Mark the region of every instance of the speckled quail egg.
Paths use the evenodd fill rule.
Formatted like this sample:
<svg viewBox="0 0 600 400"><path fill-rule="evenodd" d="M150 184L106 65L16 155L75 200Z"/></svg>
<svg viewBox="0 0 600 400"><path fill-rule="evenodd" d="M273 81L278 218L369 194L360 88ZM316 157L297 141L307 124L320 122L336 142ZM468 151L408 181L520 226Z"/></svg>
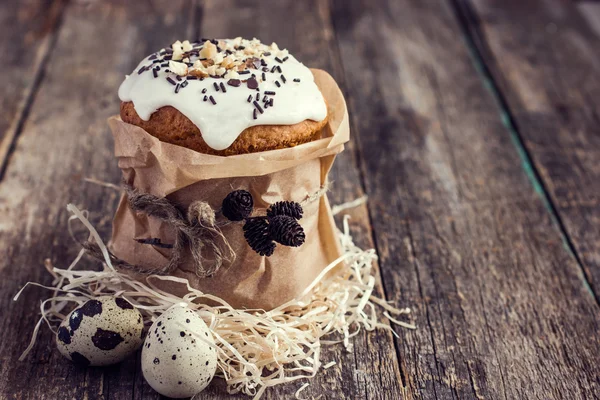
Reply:
<svg viewBox="0 0 600 400"><path fill-rule="evenodd" d="M123 298L110 296L103 296L88 301L71 312L61 324L58 331L56 341L59 350L63 355L77 364L85 366L102 366L114 364L120 362L137 350L143 344L143 319L140 313L133 305Z"/></svg>
<svg viewBox="0 0 600 400"><path fill-rule="evenodd" d="M162 395L174 398L183 398L192 396L200 392L209 384L215 373L217 364L217 350L211 332L200 316L185 305L175 305L158 317L148 332L142 351L141 363L144 377L153 389Z"/></svg>

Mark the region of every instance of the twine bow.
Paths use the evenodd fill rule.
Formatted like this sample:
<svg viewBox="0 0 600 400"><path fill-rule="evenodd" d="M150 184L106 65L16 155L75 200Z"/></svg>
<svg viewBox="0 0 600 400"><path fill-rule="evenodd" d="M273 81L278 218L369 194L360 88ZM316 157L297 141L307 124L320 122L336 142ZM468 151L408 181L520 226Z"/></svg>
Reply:
<svg viewBox="0 0 600 400"><path fill-rule="evenodd" d="M147 193L143 193L128 185L124 186L130 208L136 212L141 212L149 216L165 222L175 230L175 238L169 261L165 266L153 269L144 268L125 262L110 252L111 261L119 267L146 274L157 274L164 275L172 273L179 265L185 246L188 245L194 261L196 275L202 278L209 277L218 271L224 262L230 263L235 260L235 253L223 234L216 222L215 212L208 203L201 201L195 201L190 204L185 215L182 211L165 198L158 197ZM94 242L87 241L83 245L89 254L99 259L103 258L101 251ZM208 261L202 251L207 247L209 248L207 253L214 256Z"/></svg>

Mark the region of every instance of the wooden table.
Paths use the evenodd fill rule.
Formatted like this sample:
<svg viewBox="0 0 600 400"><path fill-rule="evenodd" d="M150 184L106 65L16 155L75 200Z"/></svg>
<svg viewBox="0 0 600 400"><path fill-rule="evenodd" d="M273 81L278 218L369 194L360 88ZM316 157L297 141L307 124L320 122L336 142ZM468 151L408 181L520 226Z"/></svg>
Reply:
<svg viewBox="0 0 600 400"><path fill-rule="evenodd" d="M368 203L351 211L354 234L361 246L375 246L380 256L379 294L402 307L410 307L417 331L395 328L397 339L387 332L360 333L351 354L336 346L326 349L323 359L338 362L315 379L302 395L333 399L591 399L600 397L600 107L600 3L580 1L435 0L331 1L304 0L262 1L212 0L199 3L185 0L153 1L8 1L0 4L1 109L0 130L0 272L0 324L3 328L0 357L0 397L10 399L154 399L159 397L143 380L136 357L112 368L77 369L56 351L51 333L46 328L26 362L18 362L39 313L39 302L48 292L32 287L16 304L11 298L26 281L52 282L42 265L45 257L64 267L79 251L66 232L68 201L91 211L91 220L107 239L118 193L82 180L86 177L117 183L120 179L105 118L118 112L117 86L143 56L182 38L246 36L277 42L310 66L329 70L347 94L353 140L334 166L332 200L336 204L368 194ZM267 399L291 398L299 384L268 391ZM198 398L229 398L218 380Z"/></svg>

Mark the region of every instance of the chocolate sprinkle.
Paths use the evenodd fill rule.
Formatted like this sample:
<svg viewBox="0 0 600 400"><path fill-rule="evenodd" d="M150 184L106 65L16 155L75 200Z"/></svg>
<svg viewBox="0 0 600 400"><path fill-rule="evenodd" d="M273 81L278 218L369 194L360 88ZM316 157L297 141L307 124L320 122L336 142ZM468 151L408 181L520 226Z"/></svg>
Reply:
<svg viewBox="0 0 600 400"><path fill-rule="evenodd" d="M283 83L285 84L287 80L286 79L284 75L283 74L280 76Z"/></svg>
<svg viewBox="0 0 600 400"><path fill-rule="evenodd" d="M207 92L207 89L205 88L203 88L202 91L203 94Z"/></svg>
<svg viewBox="0 0 600 400"><path fill-rule="evenodd" d="M181 87L180 83L179 85L178 83L175 88L175 93L178 93Z"/></svg>
<svg viewBox="0 0 600 400"><path fill-rule="evenodd" d="M248 100L246 101L250 103L252 100L252 95L249 95L247 99Z"/></svg>
<svg viewBox="0 0 600 400"><path fill-rule="evenodd" d="M287 56L285 57L284 57L282 61L284 62L288 60L289 57Z"/></svg>
<svg viewBox="0 0 600 400"><path fill-rule="evenodd" d="M272 108L274 101L274 100L272 97L269 102L269 106L271 106Z"/></svg>
<svg viewBox="0 0 600 400"><path fill-rule="evenodd" d="M229 85L235 87L239 87L241 83L242 82L238 79L229 79L227 83Z"/></svg>
<svg viewBox="0 0 600 400"><path fill-rule="evenodd" d="M269 56L272 54L270 52L266 52L262 54L265 56Z"/></svg>
<svg viewBox="0 0 600 400"><path fill-rule="evenodd" d="M208 96L206 94L203 99L203 101L207 101L208 100Z"/></svg>
<svg viewBox="0 0 600 400"><path fill-rule="evenodd" d="M226 89L222 81L220 84L220 87L223 93L226 93Z"/></svg>
<svg viewBox="0 0 600 400"><path fill-rule="evenodd" d="M273 66L270 71L272 73L276 70L277 66Z"/></svg>
<svg viewBox="0 0 600 400"><path fill-rule="evenodd" d="M275 57L275 60L280 63L284 62L278 57Z"/></svg>
<svg viewBox="0 0 600 400"><path fill-rule="evenodd" d="M276 70L280 73L282 73L282 70L280 66L276 66Z"/></svg>
<svg viewBox="0 0 600 400"><path fill-rule="evenodd" d="M254 101L253 103L256 108L261 114L264 112L260 105L257 101Z"/></svg>
<svg viewBox="0 0 600 400"><path fill-rule="evenodd" d="M167 77L166 80L173 85L177 85L177 84L171 77Z"/></svg>
<svg viewBox="0 0 600 400"><path fill-rule="evenodd" d="M248 74L251 72L248 70L241 70L243 71L239 71L238 74Z"/></svg>
<svg viewBox="0 0 600 400"><path fill-rule="evenodd" d="M146 66L141 67L137 72L139 76L141 74L146 70Z"/></svg>
<svg viewBox="0 0 600 400"><path fill-rule="evenodd" d="M302 81L298 78L293 79L294 82L298 82Z"/></svg>
<svg viewBox="0 0 600 400"><path fill-rule="evenodd" d="M185 88L188 84L188 81L186 80L181 84L181 88Z"/></svg>
<svg viewBox="0 0 600 400"><path fill-rule="evenodd" d="M266 81L266 76L264 72L262 74L262 80L265 81Z"/></svg>
<svg viewBox="0 0 600 400"><path fill-rule="evenodd" d="M212 95L209 97L209 98L212 104L215 105L217 104Z"/></svg>
<svg viewBox="0 0 600 400"><path fill-rule="evenodd" d="M213 85L216 91L219 91L219 85L215 82L214 81Z"/></svg>
<svg viewBox="0 0 600 400"><path fill-rule="evenodd" d="M265 67L262 68L262 71L267 72L269 72L269 68L265 66Z"/></svg>
<svg viewBox="0 0 600 400"><path fill-rule="evenodd" d="M275 81L275 85L278 87L281 87L280 83L277 81Z"/></svg>
<svg viewBox="0 0 600 400"><path fill-rule="evenodd" d="M256 107L253 111L253 119L256 120L257 118L257 111Z"/></svg>
<svg viewBox="0 0 600 400"><path fill-rule="evenodd" d="M177 81L181 82L182 78L181 76L177 75L176 77Z"/></svg>
<svg viewBox="0 0 600 400"><path fill-rule="evenodd" d="M255 96L257 102L258 101L260 100L260 93L256 93L256 98Z"/></svg>
<svg viewBox="0 0 600 400"><path fill-rule="evenodd" d="M274 95L277 93L274 91L265 91L264 93L267 95Z"/></svg>
<svg viewBox="0 0 600 400"><path fill-rule="evenodd" d="M154 68L153 70L153 74L154 78L157 78L158 76L158 72L157 74L158 69Z"/></svg>

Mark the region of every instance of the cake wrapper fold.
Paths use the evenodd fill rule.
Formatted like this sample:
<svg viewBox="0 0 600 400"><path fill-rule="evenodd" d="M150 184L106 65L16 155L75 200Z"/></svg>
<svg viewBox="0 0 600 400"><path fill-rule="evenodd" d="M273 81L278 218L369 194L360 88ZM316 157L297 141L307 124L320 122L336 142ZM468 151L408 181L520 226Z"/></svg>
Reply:
<svg viewBox="0 0 600 400"><path fill-rule="evenodd" d="M225 157L199 153L190 149L160 141L141 128L121 121L119 117L111 117L108 121L115 140L115 153L125 181L142 192L164 197L184 208L196 200L208 202L214 210L219 210L223 200L232 190L245 189L253 195L255 208L259 214L275 202L283 200L302 202L326 185L327 176L337 154L341 152L349 138L348 114L342 93L331 76L324 71L312 69L315 80L328 103L329 119L321 139L291 148ZM196 276L194 262L189 252L184 253L179 267L172 275L187 279L192 287L221 298L234 307L269 310L297 297L319 274L329 264L342 254L328 200L326 194L303 204L304 214L300 222L306 232L306 242L300 247L277 246L273 255L265 258L254 252L248 245L243 235L242 223L226 223L220 228L236 255L234 262L224 264L212 277L202 278ZM162 243L174 243L175 231L166 223L131 210L124 194L114 215L111 249L115 255L131 264L150 269L162 267L168 263L171 249L139 243L135 239L160 238ZM185 295L186 287L173 282L155 280L151 283L170 292ZM141 274L130 273L140 280L153 279Z"/></svg>

